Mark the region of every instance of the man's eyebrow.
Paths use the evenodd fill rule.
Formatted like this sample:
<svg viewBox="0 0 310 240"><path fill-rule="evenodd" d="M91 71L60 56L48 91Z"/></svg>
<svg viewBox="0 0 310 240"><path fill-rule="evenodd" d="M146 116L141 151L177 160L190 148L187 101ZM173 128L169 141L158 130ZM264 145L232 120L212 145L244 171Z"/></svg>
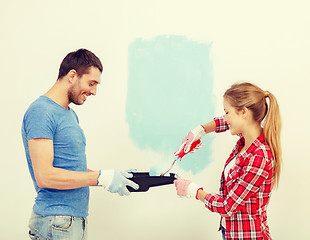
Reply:
<svg viewBox="0 0 310 240"><path fill-rule="evenodd" d="M97 80L89 80L92 82L96 82L94 83L100 84L101 82Z"/></svg>

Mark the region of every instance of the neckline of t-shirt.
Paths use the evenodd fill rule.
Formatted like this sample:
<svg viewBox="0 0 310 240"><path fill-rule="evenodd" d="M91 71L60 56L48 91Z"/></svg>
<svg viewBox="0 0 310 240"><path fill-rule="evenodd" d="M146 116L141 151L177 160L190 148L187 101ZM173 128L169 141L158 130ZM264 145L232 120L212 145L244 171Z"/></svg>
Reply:
<svg viewBox="0 0 310 240"><path fill-rule="evenodd" d="M68 109L64 108L64 107L57 103L53 100L47 96L43 95L40 96L49 100L49 101L58 106L67 112L70 112L71 110L71 109L68 105Z"/></svg>

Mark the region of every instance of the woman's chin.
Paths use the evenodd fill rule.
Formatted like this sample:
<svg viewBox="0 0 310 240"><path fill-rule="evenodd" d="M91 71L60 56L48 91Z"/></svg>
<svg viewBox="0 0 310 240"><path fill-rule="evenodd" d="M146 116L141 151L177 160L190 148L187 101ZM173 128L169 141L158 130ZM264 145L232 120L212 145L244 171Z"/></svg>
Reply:
<svg viewBox="0 0 310 240"><path fill-rule="evenodd" d="M234 135L232 136L237 135L240 133L238 133L232 129L230 129L231 135Z"/></svg>

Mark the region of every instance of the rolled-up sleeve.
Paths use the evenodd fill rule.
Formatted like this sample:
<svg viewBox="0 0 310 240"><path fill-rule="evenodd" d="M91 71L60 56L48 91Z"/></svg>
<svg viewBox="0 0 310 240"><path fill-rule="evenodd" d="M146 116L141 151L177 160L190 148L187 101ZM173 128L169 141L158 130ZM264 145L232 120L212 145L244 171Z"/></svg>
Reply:
<svg viewBox="0 0 310 240"><path fill-rule="evenodd" d="M215 117L214 120L216 125L216 129L215 132L217 133L224 132L228 130L229 130L229 126L224 120L224 116L220 116L222 117Z"/></svg>

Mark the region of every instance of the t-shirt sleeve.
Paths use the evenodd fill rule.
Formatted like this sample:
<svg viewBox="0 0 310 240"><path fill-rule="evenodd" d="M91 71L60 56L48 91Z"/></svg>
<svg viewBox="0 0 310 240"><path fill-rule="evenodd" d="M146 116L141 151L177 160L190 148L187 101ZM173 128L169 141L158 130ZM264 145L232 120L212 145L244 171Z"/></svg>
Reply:
<svg viewBox="0 0 310 240"><path fill-rule="evenodd" d="M50 113L49 113L42 108L33 108L28 110L24 118L24 122L23 125L26 135L27 140L31 139L44 138L51 139L53 140L54 131L55 127L55 123Z"/></svg>

